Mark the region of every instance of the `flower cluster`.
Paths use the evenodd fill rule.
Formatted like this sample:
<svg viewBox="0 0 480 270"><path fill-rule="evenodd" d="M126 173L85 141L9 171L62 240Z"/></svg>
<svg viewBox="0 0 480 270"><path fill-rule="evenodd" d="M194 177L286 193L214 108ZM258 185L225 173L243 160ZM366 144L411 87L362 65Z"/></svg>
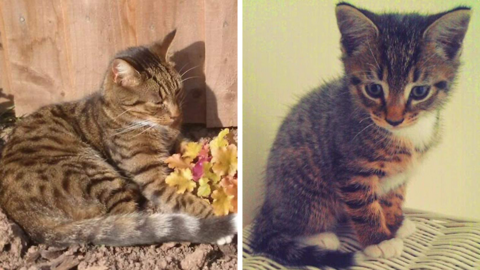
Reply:
<svg viewBox="0 0 480 270"><path fill-rule="evenodd" d="M170 186L177 188L177 193L191 192L201 198L203 198L212 204L215 214L219 216L226 215L232 212L237 213L237 146L229 129L225 129L220 132L218 136L210 141L206 140L198 142L189 142L183 146L180 154L174 154L165 160L169 167L175 170L166 178L166 183Z"/></svg>

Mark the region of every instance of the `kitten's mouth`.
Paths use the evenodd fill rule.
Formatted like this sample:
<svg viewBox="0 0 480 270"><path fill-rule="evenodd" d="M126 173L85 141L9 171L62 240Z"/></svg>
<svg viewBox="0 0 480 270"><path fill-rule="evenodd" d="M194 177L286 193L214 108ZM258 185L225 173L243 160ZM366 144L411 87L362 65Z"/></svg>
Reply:
<svg viewBox="0 0 480 270"><path fill-rule="evenodd" d="M402 129L413 125L416 121L414 120L406 121L408 120L403 121L403 123L396 125L392 125L388 123L387 122L385 119L382 119L375 116L371 116L371 118L376 125L389 131L397 131Z"/></svg>

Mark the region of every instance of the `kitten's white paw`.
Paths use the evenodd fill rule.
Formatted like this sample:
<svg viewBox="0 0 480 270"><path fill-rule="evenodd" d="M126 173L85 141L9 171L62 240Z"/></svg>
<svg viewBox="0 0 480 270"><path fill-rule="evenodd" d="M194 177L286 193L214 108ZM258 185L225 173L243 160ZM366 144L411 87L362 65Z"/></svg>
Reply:
<svg viewBox="0 0 480 270"><path fill-rule="evenodd" d="M383 241L377 245L372 245L368 246L363 250L364 254L368 256L368 257L377 258L390 258L397 257L401 256L401 254L403 250L403 240L398 238L394 238L392 239Z"/></svg>
<svg viewBox="0 0 480 270"><path fill-rule="evenodd" d="M414 222L413 222L409 219L405 218L403 221L403 222L399 229L397 230L396 235L397 238L400 238L404 239L413 234L416 230L416 226Z"/></svg>
<svg viewBox="0 0 480 270"><path fill-rule="evenodd" d="M218 239L216 243L219 245L231 244L229 243L231 243L234 236L235 235L230 235L228 236L223 237L219 239Z"/></svg>
<svg viewBox="0 0 480 270"><path fill-rule="evenodd" d="M322 233L298 238L298 241L306 245L313 245L318 246L323 249L330 250L338 250L340 247L340 242L338 238L335 233L331 232L326 232Z"/></svg>
<svg viewBox="0 0 480 270"><path fill-rule="evenodd" d="M365 254L361 251L358 251L354 253L353 262L354 260L353 264L356 265L360 264L360 263L365 261L368 260Z"/></svg>

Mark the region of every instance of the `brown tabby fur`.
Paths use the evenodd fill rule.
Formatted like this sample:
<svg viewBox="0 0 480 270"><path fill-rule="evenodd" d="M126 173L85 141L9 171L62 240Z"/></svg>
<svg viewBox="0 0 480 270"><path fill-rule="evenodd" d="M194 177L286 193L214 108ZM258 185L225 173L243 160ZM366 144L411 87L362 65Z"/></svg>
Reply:
<svg viewBox="0 0 480 270"><path fill-rule="evenodd" d="M333 232L339 222L350 222L362 247L375 247L382 242L396 237L397 230L402 226L404 220L402 206L405 196L405 187L410 173L439 140L439 113L449 98L458 68L461 45L468 26L470 15L470 8L462 7L443 13L427 16L415 14L375 14L366 10L358 9L347 3L339 3L337 7L337 21L341 33L342 57L345 73L342 78L328 83L306 95L288 114L278 132L270 153L266 173L266 193L264 203L254 225L253 242L254 250L289 265L298 266L317 266L348 267L355 263L354 253L343 253L301 243L298 239L325 232ZM425 86L430 91L422 100L412 97L414 87ZM367 89L374 84L382 86L381 94L377 96L368 95Z"/></svg>
<svg viewBox="0 0 480 270"><path fill-rule="evenodd" d="M215 218L210 205L192 194L177 194L176 189L165 184L165 178L170 172L163 160L178 150L182 140L179 130L181 122L181 112L180 103L183 97L182 79L167 58L167 51L176 33L172 31L162 43L153 44L150 48L140 47L131 48L117 54L109 66L101 90L83 100L44 107L21 120L14 130L0 160L0 204L10 217L23 227L34 241L57 245L62 245L80 242L117 245L146 244L162 241L180 241L213 242L219 238L234 233L231 217ZM147 199L164 213L180 212L190 215L172 214L161 214L149 215L142 211Z"/></svg>

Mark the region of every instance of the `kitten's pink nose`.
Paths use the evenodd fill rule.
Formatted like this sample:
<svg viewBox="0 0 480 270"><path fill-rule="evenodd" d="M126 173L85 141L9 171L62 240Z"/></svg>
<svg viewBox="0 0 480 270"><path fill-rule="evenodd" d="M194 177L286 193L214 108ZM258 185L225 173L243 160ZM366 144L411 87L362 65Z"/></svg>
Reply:
<svg viewBox="0 0 480 270"><path fill-rule="evenodd" d="M396 121L391 120L387 119L385 119L387 123L388 123L393 126L396 126L400 124L405 120L403 119Z"/></svg>
<svg viewBox="0 0 480 270"><path fill-rule="evenodd" d="M386 122L393 126L397 126L401 124L404 120L404 106L400 105L392 105L387 108L387 113L385 117Z"/></svg>

